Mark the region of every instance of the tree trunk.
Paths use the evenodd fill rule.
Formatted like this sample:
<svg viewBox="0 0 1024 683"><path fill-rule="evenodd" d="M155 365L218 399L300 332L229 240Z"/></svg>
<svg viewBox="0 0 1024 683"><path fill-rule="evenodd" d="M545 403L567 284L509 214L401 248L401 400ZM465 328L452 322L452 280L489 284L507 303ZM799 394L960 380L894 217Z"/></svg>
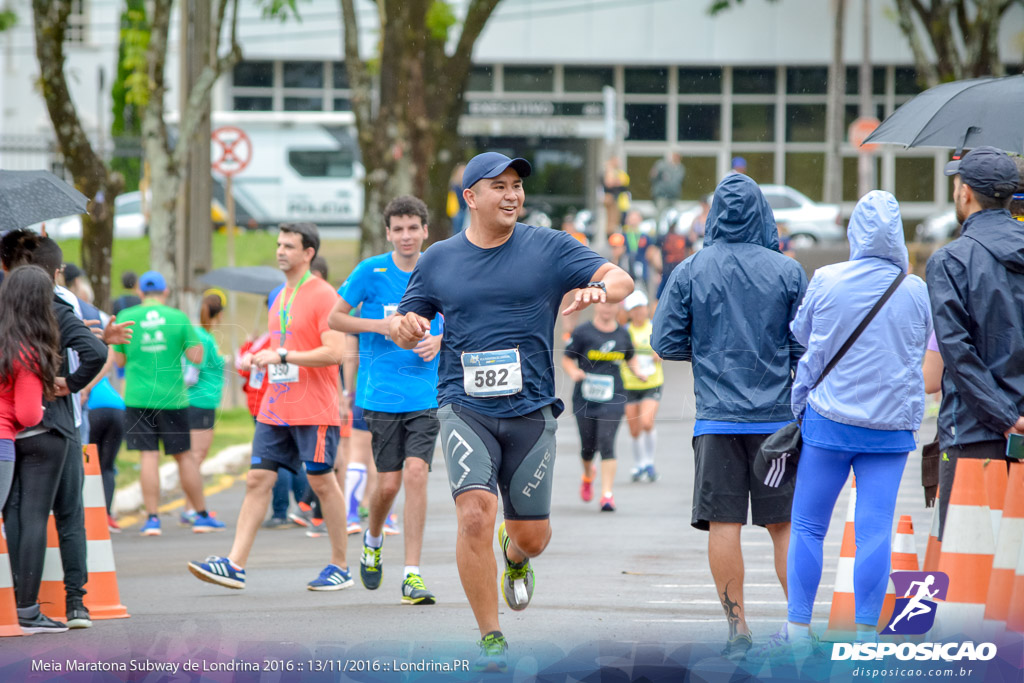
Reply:
<svg viewBox="0 0 1024 683"><path fill-rule="evenodd" d="M32 0L37 57L40 67L40 83L45 102L66 167L70 170L76 187L89 198L88 214L82 216L82 236L81 261L94 292L96 305L101 308L109 307L111 257L113 234L114 200L123 187L123 179L120 174L110 172L91 146L77 113L69 91L64 71L65 56L63 50L66 24L71 7L71 0Z"/></svg>
<svg viewBox="0 0 1024 683"><path fill-rule="evenodd" d="M440 0L382 0L377 3L382 34L379 44L388 48L378 52L379 72L376 103L371 73L358 53L358 30L353 0L341 0L346 68L353 93L352 101L363 164L366 170L360 252L362 258L387 250L381 217L386 203L399 194L413 194L424 200L430 212L431 242L450 235L450 221L446 213L448 182L453 169L461 159L461 144L457 131L471 62L472 48L500 0L470 0L457 45L450 56L447 51L449 24L440 25L432 14Z"/></svg>

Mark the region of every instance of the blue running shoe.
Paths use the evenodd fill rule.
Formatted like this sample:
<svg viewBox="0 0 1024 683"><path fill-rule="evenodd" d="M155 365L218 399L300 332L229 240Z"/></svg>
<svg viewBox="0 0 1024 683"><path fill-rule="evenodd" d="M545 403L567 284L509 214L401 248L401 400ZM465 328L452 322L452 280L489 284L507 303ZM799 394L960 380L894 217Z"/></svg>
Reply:
<svg viewBox="0 0 1024 683"><path fill-rule="evenodd" d="M189 562L188 567L191 573L201 580L234 589L245 589L245 568L236 568L227 557L209 556L202 562Z"/></svg>
<svg viewBox="0 0 1024 683"><path fill-rule="evenodd" d="M140 533L145 536L158 536L162 534L160 521L158 517L153 516L148 518L141 528Z"/></svg>
<svg viewBox="0 0 1024 683"><path fill-rule="evenodd" d="M209 514L205 516L198 516L192 526L193 532L196 533L207 533L219 531L225 528L225 524Z"/></svg>
<svg viewBox="0 0 1024 683"><path fill-rule="evenodd" d="M328 564L317 578L307 584L308 591L332 591L344 589L352 586L354 582L348 569L342 569L333 564Z"/></svg>
<svg viewBox="0 0 1024 683"><path fill-rule="evenodd" d="M658 480L659 476L653 464L646 466L645 471L648 481L652 483Z"/></svg>

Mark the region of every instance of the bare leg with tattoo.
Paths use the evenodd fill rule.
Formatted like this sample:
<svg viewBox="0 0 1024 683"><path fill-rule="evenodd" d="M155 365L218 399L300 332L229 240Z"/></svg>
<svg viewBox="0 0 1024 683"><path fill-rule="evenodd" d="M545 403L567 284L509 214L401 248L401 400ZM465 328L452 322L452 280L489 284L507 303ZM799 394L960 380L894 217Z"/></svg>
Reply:
<svg viewBox="0 0 1024 683"><path fill-rule="evenodd" d="M728 657L741 658L751 646L750 632L745 619L743 600L744 569L740 539L741 524L735 523L710 522L708 550L710 567L715 584L718 597L722 604L729 625L729 640L722 654Z"/></svg>

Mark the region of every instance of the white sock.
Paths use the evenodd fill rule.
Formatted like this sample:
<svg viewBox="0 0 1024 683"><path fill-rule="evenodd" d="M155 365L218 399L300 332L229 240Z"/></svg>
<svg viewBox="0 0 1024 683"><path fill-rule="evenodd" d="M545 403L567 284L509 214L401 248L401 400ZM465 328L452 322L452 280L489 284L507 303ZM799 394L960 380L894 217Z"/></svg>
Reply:
<svg viewBox="0 0 1024 683"><path fill-rule="evenodd" d="M405 576L408 576L410 574L415 574L420 575L420 570L419 566L405 566Z"/></svg>
<svg viewBox="0 0 1024 683"><path fill-rule="evenodd" d="M632 448L634 460L634 464L636 468L643 468L645 459L644 446L644 437L642 433L641 436L631 438L632 442Z"/></svg>
<svg viewBox="0 0 1024 683"><path fill-rule="evenodd" d="M856 642L861 643L873 643L878 642L877 633L874 629L862 629L858 628L856 632Z"/></svg>
<svg viewBox="0 0 1024 683"><path fill-rule="evenodd" d="M810 640L810 631L808 626L787 622L787 638L791 641L801 639Z"/></svg>
<svg viewBox="0 0 1024 683"><path fill-rule="evenodd" d="M359 502L362 499L365 492L367 477L367 469L365 465L361 464L350 464L346 470L345 487L346 498L348 502L348 507L349 515L358 510Z"/></svg>
<svg viewBox="0 0 1024 683"><path fill-rule="evenodd" d="M643 433L645 457L645 466L654 464L654 460L656 444L656 431L652 428L651 430Z"/></svg>
<svg viewBox="0 0 1024 683"><path fill-rule="evenodd" d="M367 531L364 538L365 544L372 548L381 548L383 541L383 535L375 537L369 534L369 532Z"/></svg>

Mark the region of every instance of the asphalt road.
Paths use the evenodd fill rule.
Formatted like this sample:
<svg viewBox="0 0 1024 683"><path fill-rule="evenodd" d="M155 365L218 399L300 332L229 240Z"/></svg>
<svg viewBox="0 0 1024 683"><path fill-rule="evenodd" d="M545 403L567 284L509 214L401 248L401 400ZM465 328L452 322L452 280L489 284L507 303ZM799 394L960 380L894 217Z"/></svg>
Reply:
<svg viewBox="0 0 1024 683"><path fill-rule="evenodd" d="M421 570L427 585L439 598L435 606L401 606L402 536L388 538L383 549L383 585L374 593L360 586L328 594L304 589L329 560L327 538L309 539L300 528L260 532L247 568L248 584L241 592L198 581L185 569L188 560L226 554L244 490L243 480L210 498L210 505L229 526L227 533L196 535L165 517L163 537L140 537L137 526L113 537L121 598L132 618L96 622L93 628L54 635L0 639L0 680L23 680L41 661L144 662L151 664L236 660L295 670L245 675L250 680L321 680L310 669L324 669L323 681L344 677L335 670L346 659L370 662L349 667L368 667L358 680L386 680L388 670L373 671L374 663L459 661L476 656L477 629L458 577L454 555L456 523L442 458L438 451L429 485L429 509ZM534 562L538 583L531 607L522 613L501 609L502 627L513 649L517 681L551 662L605 662L638 656L699 662L716 654L726 636L726 625L707 565L707 536L689 526L693 468L691 441L695 405L689 364L668 363L667 389L658 420L658 483L631 483L629 436L624 424L617 438L621 462L615 493L618 511L601 514L595 501L584 504L578 496L580 472L577 431L568 412L559 421L552 516L554 537L547 551ZM763 529L744 527L743 545L746 561L746 611L756 640L763 640L785 621L785 598L775 578L769 537ZM925 510L919 482L920 453L911 456L905 471L896 514L912 514L918 554L923 557L932 512ZM815 629L825 630L849 489L838 501L825 549L826 565L816 605ZM166 680L161 675L123 672L88 680ZM349 536L349 564L357 578L360 536ZM66 675L37 672L31 680L68 680ZM406 678L432 677L422 664ZM205 680L231 680L231 673L211 672ZM933 418L921 429L927 440L935 433Z"/></svg>

